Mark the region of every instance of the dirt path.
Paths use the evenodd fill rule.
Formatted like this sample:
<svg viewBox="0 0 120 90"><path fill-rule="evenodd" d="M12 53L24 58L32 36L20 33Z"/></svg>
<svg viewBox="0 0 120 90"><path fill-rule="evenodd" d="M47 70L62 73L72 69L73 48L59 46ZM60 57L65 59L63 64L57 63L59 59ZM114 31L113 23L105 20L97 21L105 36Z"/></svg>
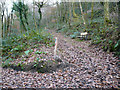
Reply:
<svg viewBox="0 0 120 90"><path fill-rule="evenodd" d="M58 37L58 52L59 56L63 58L63 61L66 60L70 63L73 63L79 66L79 64L83 64L80 62L84 62L88 65L86 65L87 67L90 66L91 68L97 66L97 67L100 66L108 65L112 64L112 66L116 64L117 63L114 63L118 61L116 57L115 56L114 58L112 53L107 53L102 50L98 48L93 47L95 46L89 47L90 43L90 41L83 41L79 42L75 40L68 38L70 37L65 37L59 33L55 33L52 31L50 32L56 37ZM96 65L98 64L103 64L101 65Z"/></svg>
<svg viewBox="0 0 120 90"><path fill-rule="evenodd" d="M68 67L63 70L57 70L56 72L50 73L37 73L18 71L19 72L9 69L4 69L3 72L2 76L3 78L3 87L24 87L28 88L33 87L44 88L48 88L52 87L53 88L59 87L65 88L69 87L78 88L91 88L95 87L112 88L110 87L118 88L119 86L118 82L119 76L119 70L117 66L116 67L117 58L113 57L113 54L111 53L108 54L104 52L98 48L90 47L89 46L90 41L85 41L79 42L71 39L67 37L63 37L65 36L60 34L49 30L50 33L56 37L58 37L58 54L61 58L63 62L67 62L71 64L75 65L75 67ZM53 57L53 53L54 47L44 47L44 50L48 52L49 52L48 57ZM31 58L30 56L29 60Z"/></svg>
<svg viewBox="0 0 120 90"><path fill-rule="evenodd" d="M117 58L113 57L113 55L114 54L110 53L109 54L98 48L90 47L89 48L90 41L85 41L79 42L75 40L73 40L67 37L66 39L63 35L59 34L61 33L56 33L53 31L50 32L54 35L56 36L54 37L58 37L58 48L59 56L61 56L63 61L63 62L68 61L68 62L77 66L79 66L73 70L77 72L75 73L81 76L80 78L84 78L82 79L88 82L87 83L88 86L92 85L99 86L99 85L101 86L106 84L107 87L107 83L110 88L110 86L117 87L117 80L116 78L120 77L119 76L119 70L117 66L116 67ZM97 81L98 83L99 81L98 85L95 85ZM90 83L92 84L88 84L88 83L92 82ZM113 82L115 82L116 83L113 84Z"/></svg>

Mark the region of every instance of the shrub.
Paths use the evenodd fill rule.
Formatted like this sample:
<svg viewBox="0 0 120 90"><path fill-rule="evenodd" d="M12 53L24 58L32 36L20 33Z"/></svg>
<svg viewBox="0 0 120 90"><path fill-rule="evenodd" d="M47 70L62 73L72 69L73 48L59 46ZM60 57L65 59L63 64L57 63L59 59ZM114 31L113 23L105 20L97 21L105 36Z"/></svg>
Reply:
<svg viewBox="0 0 120 90"><path fill-rule="evenodd" d="M26 34L25 32L25 34L15 35L16 34L12 35L10 36L12 37L8 37L4 39L3 38L2 45L2 55L3 59L5 57L7 57L6 60L10 58L17 58L21 55L24 50L27 55L28 55L29 51L25 51L26 50L32 46L30 45L35 45L39 43L39 44L42 43L46 44L47 45L51 43L53 43L53 36L46 31L42 30L38 32L39 31L36 31L32 30L32 31Z"/></svg>

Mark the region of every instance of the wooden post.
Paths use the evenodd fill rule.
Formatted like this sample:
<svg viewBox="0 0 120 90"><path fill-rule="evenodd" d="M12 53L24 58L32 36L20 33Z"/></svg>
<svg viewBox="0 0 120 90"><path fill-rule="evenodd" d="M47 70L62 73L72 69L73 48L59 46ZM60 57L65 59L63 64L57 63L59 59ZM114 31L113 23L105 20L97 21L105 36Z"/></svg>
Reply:
<svg viewBox="0 0 120 90"><path fill-rule="evenodd" d="M57 37L55 37L55 45L54 54L54 58L56 58L57 50L57 43L58 45Z"/></svg>

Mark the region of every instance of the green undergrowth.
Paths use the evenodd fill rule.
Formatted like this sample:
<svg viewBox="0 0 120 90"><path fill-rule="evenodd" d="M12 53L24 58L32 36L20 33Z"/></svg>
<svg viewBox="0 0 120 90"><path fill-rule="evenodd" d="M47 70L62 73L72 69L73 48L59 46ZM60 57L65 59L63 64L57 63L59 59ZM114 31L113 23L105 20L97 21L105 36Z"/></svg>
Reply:
<svg viewBox="0 0 120 90"><path fill-rule="evenodd" d="M48 34L47 30L42 30L38 31L32 30L30 31L28 32L30 33L26 33L18 35L17 34L11 35L12 36L6 38L2 40L2 58L3 62L9 63L10 61L15 60L15 59L20 57L22 55L27 55L32 52L32 49L30 48L36 48L43 44L47 46L49 46L49 47L54 45L54 41L53 37L49 32ZM38 51L37 53L39 53Z"/></svg>
<svg viewBox="0 0 120 90"><path fill-rule="evenodd" d="M76 39L77 37L78 35L79 37L81 32L86 32L87 30L88 34L88 40L91 40L91 45L96 45L96 47L98 47L104 50L105 51L110 52L114 52L116 56L117 55L120 59L120 43L119 32L118 28L115 23L111 21L111 20L107 22L107 25L104 25L104 19L101 15L101 17L94 18L93 20L89 19L87 21L87 27L84 26L83 21L80 20L80 22L71 22L71 27L68 27L70 26L66 23L61 24L57 25L54 25L54 29L56 26L56 29L57 27L56 32L60 33L59 32L64 34L70 37L72 38L70 39Z"/></svg>

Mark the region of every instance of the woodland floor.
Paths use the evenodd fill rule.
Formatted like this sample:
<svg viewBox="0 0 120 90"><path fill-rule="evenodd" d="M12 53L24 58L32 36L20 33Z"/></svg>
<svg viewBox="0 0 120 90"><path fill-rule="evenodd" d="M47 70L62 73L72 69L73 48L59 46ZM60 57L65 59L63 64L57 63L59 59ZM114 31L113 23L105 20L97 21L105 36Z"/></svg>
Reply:
<svg viewBox="0 0 120 90"><path fill-rule="evenodd" d="M120 88L119 83L120 76L119 78L119 76L120 72L118 66L115 64L119 61L118 60L115 56L114 58L112 53L110 53L104 52L104 51L98 48L95 48L95 46L89 47L90 41L78 41L71 39L68 37L63 37L65 36L59 33L55 33L55 31L49 31L51 34L58 37L58 54L61 58L63 62L67 62L75 66L70 66L63 69L59 69L51 73L47 73L29 72L31 71L26 72L22 71L18 71L8 68L3 68L2 73L2 82L3 87L20 88L36 88L34 87L39 88L93 88L97 87L101 88L101 87L105 88L109 88L113 87L116 88ZM53 55L54 47L45 47L44 45L42 46L36 47L29 57L27 58L23 56L24 57L19 58L13 62L17 64L23 58L25 59L27 63L33 62L36 56L34 55L35 51L37 51L38 50L47 52L47 55L39 55L39 57L44 57L43 60L51 60L53 59Z"/></svg>

